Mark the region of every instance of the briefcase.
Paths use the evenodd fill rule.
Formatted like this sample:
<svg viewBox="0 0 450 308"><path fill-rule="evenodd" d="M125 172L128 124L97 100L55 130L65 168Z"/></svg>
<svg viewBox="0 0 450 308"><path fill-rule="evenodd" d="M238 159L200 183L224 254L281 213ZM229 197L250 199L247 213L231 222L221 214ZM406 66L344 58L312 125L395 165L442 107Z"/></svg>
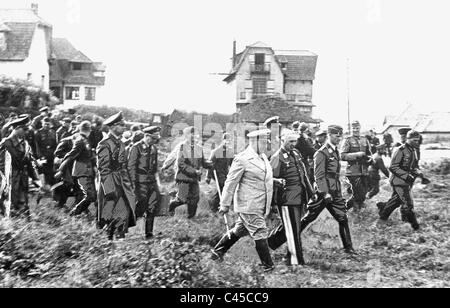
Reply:
<svg viewBox="0 0 450 308"><path fill-rule="evenodd" d="M158 208L157 208L155 216L159 217L164 216L169 216L169 206L171 198L168 193L161 193L160 198L160 200Z"/></svg>

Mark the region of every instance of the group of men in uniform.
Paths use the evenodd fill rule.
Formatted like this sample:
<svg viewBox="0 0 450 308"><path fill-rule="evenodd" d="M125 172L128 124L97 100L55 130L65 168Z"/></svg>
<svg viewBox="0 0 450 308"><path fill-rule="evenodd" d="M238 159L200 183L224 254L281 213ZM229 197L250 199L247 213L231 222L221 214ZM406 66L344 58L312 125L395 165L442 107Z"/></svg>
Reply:
<svg viewBox="0 0 450 308"><path fill-rule="evenodd" d="M372 144L366 137L360 136L360 123L354 122L351 136L345 138L341 150L337 149L343 137L343 129L335 124L317 132L315 140L308 134L307 125L295 122L290 129L283 129L276 116L265 122L266 128L248 133L248 147L241 153L234 153L231 135L225 132L221 142L206 160L199 133L193 126L183 130L184 140L176 146L163 164L162 171L174 166L177 195L169 204L169 214L173 215L177 207L186 204L189 220L196 215L203 169L208 169L206 183L216 182L217 192L209 199L210 209L226 216L232 206L238 218L234 227L222 237L212 251L212 259L222 259L226 252L243 236L251 235L264 269L269 272L274 266L269 252L287 242L286 262L291 265L304 264L301 235L305 229L326 208L338 223L340 235L345 252L354 254L347 213L350 208L359 209L365 200L379 192L380 171L390 178L394 193L388 203L378 203L380 218L384 222L394 210L400 206L403 220L409 222L415 230L419 228L413 208L411 189L415 179L423 176L418 169L420 135L414 131L408 132L403 143L394 152L389 172L384 165L382 157L385 153L383 146ZM28 177L39 184L36 167L41 167L45 183L52 185L59 206L63 207L70 193L75 194L76 202L69 215L78 216L87 211L91 203L96 206L98 227L106 230L109 238L123 238L130 227L135 226L138 218L145 218L145 237L153 238L154 219L161 199L157 149L161 128L155 126L134 130L124 143L123 136L127 130L122 114L118 113L102 123L109 130L107 135L100 134L99 124L82 120L71 134L71 119L63 119L64 124L55 132L45 109L40 119L31 122L43 124L33 136L35 151L30 145L30 116L20 116L8 123L9 131L0 144L0 150L3 154L0 166L2 173L2 204L9 204L10 216L25 214L29 217L28 196ZM346 176L349 180L352 196L348 201L343 198L341 183L341 161L347 161ZM282 225L269 233L266 219L276 212L281 219ZM371 154L374 147L378 153Z"/></svg>

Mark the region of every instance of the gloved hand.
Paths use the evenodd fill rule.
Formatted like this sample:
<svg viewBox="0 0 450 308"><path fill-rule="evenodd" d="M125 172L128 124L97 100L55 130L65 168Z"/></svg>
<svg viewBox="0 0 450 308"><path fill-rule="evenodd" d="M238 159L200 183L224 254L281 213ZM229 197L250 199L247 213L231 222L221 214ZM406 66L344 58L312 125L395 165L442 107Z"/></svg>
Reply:
<svg viewBox="0 0 450 308"><path fill-rule="evenodd" d="M330 204L333 200L332 196L330 195L332 194L327 193L324 197L324 201L326 204Z"/></svg>
<svg viewBox="0 0 450 308"><path fill-rule="evenodd" d="M409 174L408 173L406 180L407 183L412 184L414 183L415 179L415 177L413 175Z"/></svg>
<svg viewBox="0 0 450 308"><path fill-rule="evenodd" d="M229 207L220 206L219 211L219 213L220 215L224 215L228 213L229 211Z"/></svg>

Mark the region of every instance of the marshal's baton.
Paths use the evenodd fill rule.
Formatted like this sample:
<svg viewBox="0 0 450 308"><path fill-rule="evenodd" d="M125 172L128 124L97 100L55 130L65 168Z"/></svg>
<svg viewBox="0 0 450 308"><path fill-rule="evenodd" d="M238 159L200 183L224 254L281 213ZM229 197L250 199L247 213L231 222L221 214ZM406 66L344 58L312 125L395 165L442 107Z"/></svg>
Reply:
<svg viewBox="0 0 450 308"><path fill-rule="evenodd" d="M220 201L222 201L222 196L219 183L218 180L218 178L216 170L214 169L213 171L215 179L216 186L218 191ZM223 215L227 231L227 235L230 240L231 238L231 233L229 227L228 220L226 214Z"/></svg>

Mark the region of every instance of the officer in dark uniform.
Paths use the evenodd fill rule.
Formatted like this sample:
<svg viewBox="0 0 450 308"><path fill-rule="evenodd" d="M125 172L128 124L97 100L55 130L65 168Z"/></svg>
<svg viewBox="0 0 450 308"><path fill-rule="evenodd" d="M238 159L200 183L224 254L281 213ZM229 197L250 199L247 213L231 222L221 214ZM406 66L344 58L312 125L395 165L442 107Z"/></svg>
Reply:
<svg viewBox="0 0 450 308"><path fill-rule="evenodd" d="M74 137L74 143L71 150L64 158L56 175L57 178L61 178L67 169L73 164L72 171L72 175L76 180L83 194L83 197L81 201L75 205L74 209L71 211L70 216L77 216L88 210L89 204L97 202L95 186L95 168L96 162L94 152L89 143L88 138L91 132L91 125L89 121L85 121L80 124L80 133Z"/></svg>
<svg viewBox="0 0 450 308"><path fill-rule="evenodd" d="M300 134L295 147L300 153L303 159L303 162L308 172L308 176L311 183L315 182L314 181L314 176L313 165L312 161L316 151L314 148L312 140L307 136L306 131L308 127L306 123L301 123L299 129Z"/></svg>
<svg viewBox="0 0 450 308"><path fill-rule="evenodd" d="M66 204L67 200L71 195L75 196L75 204L79 203L83 199L83 194L80 189L77 182L76 178L72 177L73 162L69 163L65 171L62 175L63 179L61 184L54 188L53 198L57 203L57 207L62 208ZM61 140L57 147L55 151L55 168L59 169L64 158L72 149L76 135L72 136L69 136Z"/></svg>
<svg viewBox="0 0 450 308"><path fill-rule="evenodd" d="M212 169L208 169L206 183L210 184L211 180L217 181L213 172L216 171L218 183L217 183L220 189L220 193L222 192L229 170L234 158L234 151L230 144L231 138L231 134L225 133L222 138L222 143L216 148L212 151L209 159L213 165ZM209 201L209 204L211 211L215 212L219 211L220 203L219 191L215 191L214 195L212 197Z"/></svg>
<svg viewBox="0 0 450 308"><path fill-rule="evenodd" d="M188 210L188 219L195 217L199 200L199 192L200 194L199 182L201 179L202 172L201 168L210 168L212 164L204 158L203 148L198 143L201 139L194 127L186 127L183 132L186 140L181 144L177 159L177 168L176 181L178 188L178 192L176 198L170 202L169 208L169 212L172 216L176 208L184 204L187 204Z"/></svg>
<svg viewBox="0 0 450 308"><path fill-rule="evenodd" d="M56 149L57 145L56 136L56 132L50 128L51 124L49 117L43 119L43 127L37 132L35 137L36 147L36 153L38 158L47 161L41 166L41 171L44 175L45 183L46 184L51 186L55 184L54 177L54 153Z"/></svg>
<svg viewBox="0 0 450 308"><path fill-rule="evenodd" d="M317 192L319 199L317 202L308 204L307 212L301 221L301 229L302 231L319 216L322 211L326 208L339 224L339 232L344 248L347 253L354 253L348 222L346 202L342 195L340 180L340 155L337 147L341 140L343 132L342 127L333 125L328 127L329 141L314 155L314 164L315 178L317 186Z"/></svg>
<svg viewBox="0 0 450 308"><path fill-rule="evenodd" d="M314 192L308 178L307 171L302 161L301 154L294 148L299 136L294 132L287 132L282 136L283 146L271 157L271 164L273 171L273 178L281 180L282 185L274 185L274 202L277 206L283 222L285 235L283 242L287 241L288 247L286 260L289 265L304 265L301 240L301 231L300 222L307 204L314 194ZM272 239L269 237L268 241L271 248L276 248L271 244ZM282 245L279 241L276 246Z"/></svg>
<svg viewBox="0 0 450 308"><path fill-rule="evenodd" d="M69 133L71 120L70 118L64 118L62 123L63 123L61 127L56 131L57 139L57 141L58 145L60 141L65 138L69 136L70 136L70 131Z"/></svg>
<svg viewBox="0 0 450 308"><path fill-rule="evenodd" d="M31 149L26 141L25 137L30 121L29 117L21 117L9 123L13 130L11 134L0 143L0 150L5 150L5 155L8 154L11 160L5 160L5 177L9 184L6 188L6 195L5 202L6 214L15 217L22 215L30 218L30 214L28 202L28 191L29 185L28 180L30 176L34 181L38 181L37 175L34 167ZM10 166L6 165L8 161L10 162Z"/></svg>
<svg viewBox="0 0 450 308"><path fill-rule="evenodd" d="M386 222L391 214L396 208L401 207L401 212L402 220L411 224L412 228L417 231L420 228L414 211L414 205L411 190L414 183L417 177L423 177L423 176L418 169L418 150L420 138L420 134L417 132L412 130L407 133L407 139L406 143L402 145L394 152L389 170L391 171L390 183L393 189L392 198L386 203L378 203L380 220L382 223Z"/></svg>
<svg viewBox="0 0 450 308"><path fill-rule="evenodd" d="M322 129L318 131L317 131L315 135L316 135L316 139L314 142L314 148L317 152L326 142L327 138L327 131Z"/></svg>
<svg viewBox="0 0 450 308"><path fill-rule="evenodd" d="M100 185L98 193L98 228L105 228L108 234L108 238L112 241L115 234L118 238L124 238L129 228L136 225L135 207L136 205L133 187L129 177L127 166L127 158L125 154L125 147L121 139L122 135L126 129L126 125L121 112L112 116L104 121L104 125L109 128L109 135L101 141L97 148L97 162L98 172L100 176Z"/></svg>
<svg viewBox="0 0 450 308"><path fill-rule="evenodd" d="M358 209L361 208L366 198L368 186L368 167L370 163L370 158L372 154L370 145L368 141L365 137L361 137L360 134L361 124L357 121L352 122L352 128L353 134L345 139L341 151L342 160L347 162L346 175L352 185L353 197L349 202L349 206L354 206Z"/></svg>
<svg viewBox="0 0 450 308"><path fill-rule="evenodd" d="M372 198L379 193L380 189L380 170L389 179L389 172L384 163L382 156L386 154L385 149L385 145L380 145L376 147L377 151L372 157L372 162L368 169L369 173L369 183L368 187L367 200Z"/></svg>
<svg viewBox="0 0 450 308"><path fill-rule="evenodd" d="M136 198L136 218L145 217L145 236L148 240L153 237L153 230L155 214L158 208L161 196L159 188L158 167L158 150L156 146L160 139L160 134L161 128L156 126L151 126L143 130L144 136L142 140L137 142L131 147L128 162L128 169L131 181L133 185Z"/></svg>

